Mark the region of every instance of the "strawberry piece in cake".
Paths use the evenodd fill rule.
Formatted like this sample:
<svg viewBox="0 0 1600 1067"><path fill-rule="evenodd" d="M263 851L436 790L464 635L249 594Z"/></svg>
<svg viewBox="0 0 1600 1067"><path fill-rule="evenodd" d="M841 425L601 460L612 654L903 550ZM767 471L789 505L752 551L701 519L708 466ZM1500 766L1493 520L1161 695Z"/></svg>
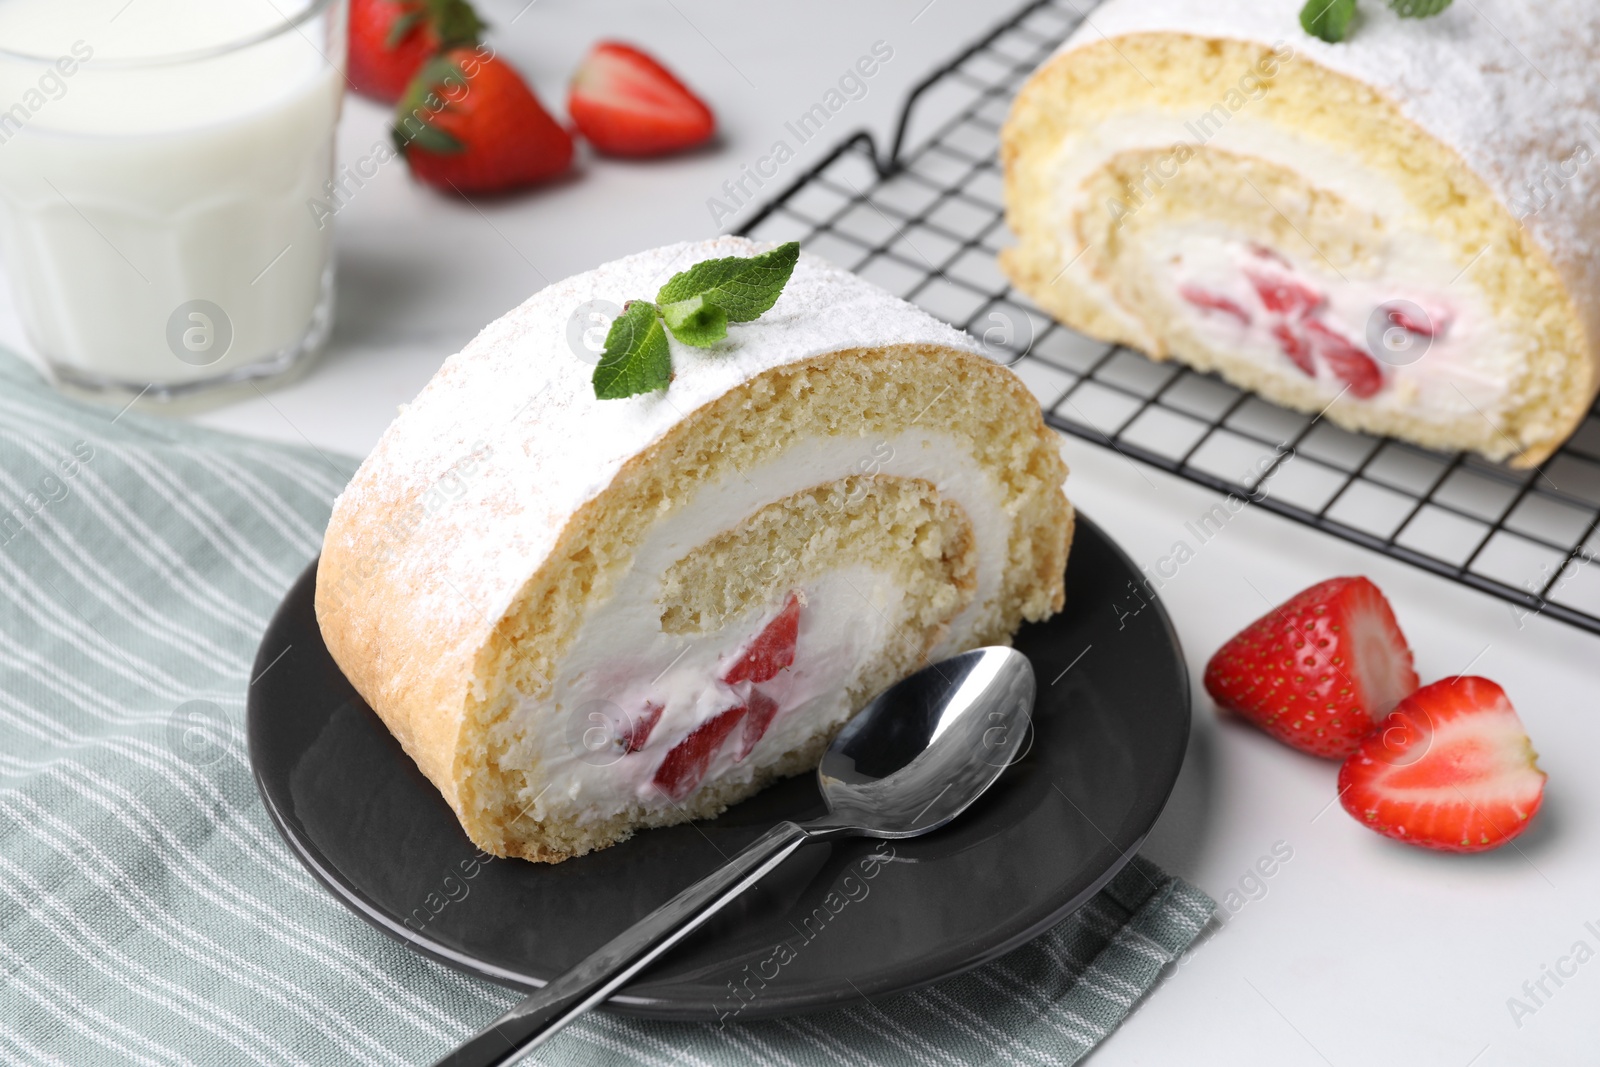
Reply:
<svg viewBox="0 0 1600 1067"><path fill-rule="evenodd" d="M1449 328L1449 316L1435 311L1424 311L1417 309L1422 314L1413 314L1413 309L1402 304L1393 304L1383 307L1389 322L1411 333L1431 339L1443 335Z"/></svg>
<svg viewBox="0 0 1600 1067"><path fill-rule="evenodd" d="M793 663L798 635L798 628L801 604L797 595L791 592L782 610L753 640L723 677L724 682L731 685L747 681L756 683L768 681Z"/></svg>
<svg viewBox="0 0 1600 1067"><path fill-rule="evenodd" d="M1326 364L1333 374L1348 385L1350 394L1358 398L1368 398L1377 394L1384 384L1383 373L1376 361L1366 352L1338 333L1316 320L1305 323L1315 352Z"/></svg>
<svg viewBox="0 0 1600 1067"><path fill-rule="evenodd" d="M646 704L644 711L631 723L631 727L625 739L625 751L629 753L636 752L643 748L655 726L661 718L664 708L662 704L651 702Z"/></svg>
<svg viewBox="0 0 1600 1067"><path fill-rule="evenodd" d="M1220 312L1238 320L1242 325L1249 326L1252 320L1248 311L1238 303L1221 294L1210 291L1195 285L1185 285L1180 288L1180 293L1185 300L1202 310Z"/></svg>
<svg viewBox="0 0 1600 1067"><path fill-rule="evenodd" d="M1285 323L1279 322L1272 327L1272 332L1282 351L1307 377L1316 377L1316 369L1309 342L1301 333Z"/></svg>
<svg viewBox="0 0 1600 1067"><path fill-rule="evenodd" d="M1246 274L1264 307L1270 312L1293 318L1305 317L1320 308L1325 301L1324 296L1294 279L1284 275L1254 270L1245 270Z"/></svg>
<svg viewBox="0 0 1600 1067"><path fill-rule="evenodd" d="M753 690L747 703L747 715L744 721L744 728L736 760L743 761L753 750L765 734L779 709L777 702L759 690Z"/></svg>
<svg viewBox="0 0 1600 1067"><path fill-rule="evenodd" d="M653 778L655 786L674 800L680 800L692 793L704 778L714 757L726 739L747 713L747 706L739 705L722 712L698 726L682 741L669 751Z"/></svg>

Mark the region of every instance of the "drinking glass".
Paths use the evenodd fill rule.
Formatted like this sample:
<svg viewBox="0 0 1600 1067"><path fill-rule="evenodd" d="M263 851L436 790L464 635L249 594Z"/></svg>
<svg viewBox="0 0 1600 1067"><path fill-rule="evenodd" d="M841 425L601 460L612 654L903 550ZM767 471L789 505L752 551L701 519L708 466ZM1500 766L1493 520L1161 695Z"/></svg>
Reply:
<svg viewBox="0 0 1600 1067"><path fill-rule="evenodd" d="M329 334L333 301L330 194L345 52L345 0L0 0L0 241L18 312L32 348L60 384L89 393L176 399L222 386L287 376L315 357Z"/></svg>

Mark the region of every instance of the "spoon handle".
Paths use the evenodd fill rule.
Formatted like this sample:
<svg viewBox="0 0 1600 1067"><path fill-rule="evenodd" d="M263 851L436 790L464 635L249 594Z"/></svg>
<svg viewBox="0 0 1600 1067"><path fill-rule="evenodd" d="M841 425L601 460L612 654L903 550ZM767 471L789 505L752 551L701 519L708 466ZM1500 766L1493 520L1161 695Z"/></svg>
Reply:
<svg viewBox="0 0 1600 1067"><path fill-rule="evenodd" d="M595 1006L783 861L809 838L808 831L794 822L779 823L718 870L688 888L515 1007L439 1061L434 1067L494 1067L514 1063L590 1008Z"/></svg>

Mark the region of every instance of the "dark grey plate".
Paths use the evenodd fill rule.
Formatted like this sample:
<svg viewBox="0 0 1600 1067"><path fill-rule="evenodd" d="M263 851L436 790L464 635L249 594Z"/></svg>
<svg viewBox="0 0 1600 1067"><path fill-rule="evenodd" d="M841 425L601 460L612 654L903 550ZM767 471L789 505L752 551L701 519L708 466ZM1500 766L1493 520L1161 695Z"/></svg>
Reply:
<svg viewBox="0 0 1600 1067"><path fill-rule="evenodd" d="M922 986L992 959L1056 924L1093 895L1133 855L1157 818L1180 771L1191 717L1188 678L1175 633L1158 602L1138 609L1139 571L1098 527L1081 516L1067 574L1067 610L1047 623L1023 627L1015 646L1030 657L1040 681L1031 745L985 797L949 827L923 838L891 844L859 841L809 845L608 1004L629 1015L712 1020L735 1010L745 1019L821 1009ZM782 782L712 821L643 832L624 844L557 865L479 858L445 803L348 683L325 649L313 613L314 564L292 588L263 637L255 674L282 657L250 690L247 739L255 777L269 813L294 852L343 903L376 927L453 966L514 986L540 986L732 855L780 819L806 819L823 811L812 774ZM732 984L758 992L748 1004L734 996Z"/></svg>

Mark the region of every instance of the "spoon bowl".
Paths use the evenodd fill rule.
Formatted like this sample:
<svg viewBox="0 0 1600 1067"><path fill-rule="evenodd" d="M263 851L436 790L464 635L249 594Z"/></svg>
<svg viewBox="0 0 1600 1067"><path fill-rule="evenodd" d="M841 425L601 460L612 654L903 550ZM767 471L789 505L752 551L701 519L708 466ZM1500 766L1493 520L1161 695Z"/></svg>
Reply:
<svg viewBox="0 0 1600 1067"><path fill-rule="evenodd" d="M435 1065L439 1067L498 1067L518 1060L608 996L809 841L852 836L899 839L923 835L948 823L975 802L1014 759L1024 740L1037 688L1028 658L1010 648L987 646L926 667L887 689L860 711L837 735L818 766L819 783L829 814L808 823L780 822L723 867L682 892L492 1023Z"/></svg>
<svg viewBox="0 0 1600 1067"><path fill-rule="evenodd" d="M1010 648L985 646L915 672L874 699L841 730L825 754L818 769L819 785L830 815L809 825L813 839L831 832L883 838L906 838L926 833L951 821L977 799L1015 758L1025 736L1035 696L1035 678L1028 658Z"/></svg>

